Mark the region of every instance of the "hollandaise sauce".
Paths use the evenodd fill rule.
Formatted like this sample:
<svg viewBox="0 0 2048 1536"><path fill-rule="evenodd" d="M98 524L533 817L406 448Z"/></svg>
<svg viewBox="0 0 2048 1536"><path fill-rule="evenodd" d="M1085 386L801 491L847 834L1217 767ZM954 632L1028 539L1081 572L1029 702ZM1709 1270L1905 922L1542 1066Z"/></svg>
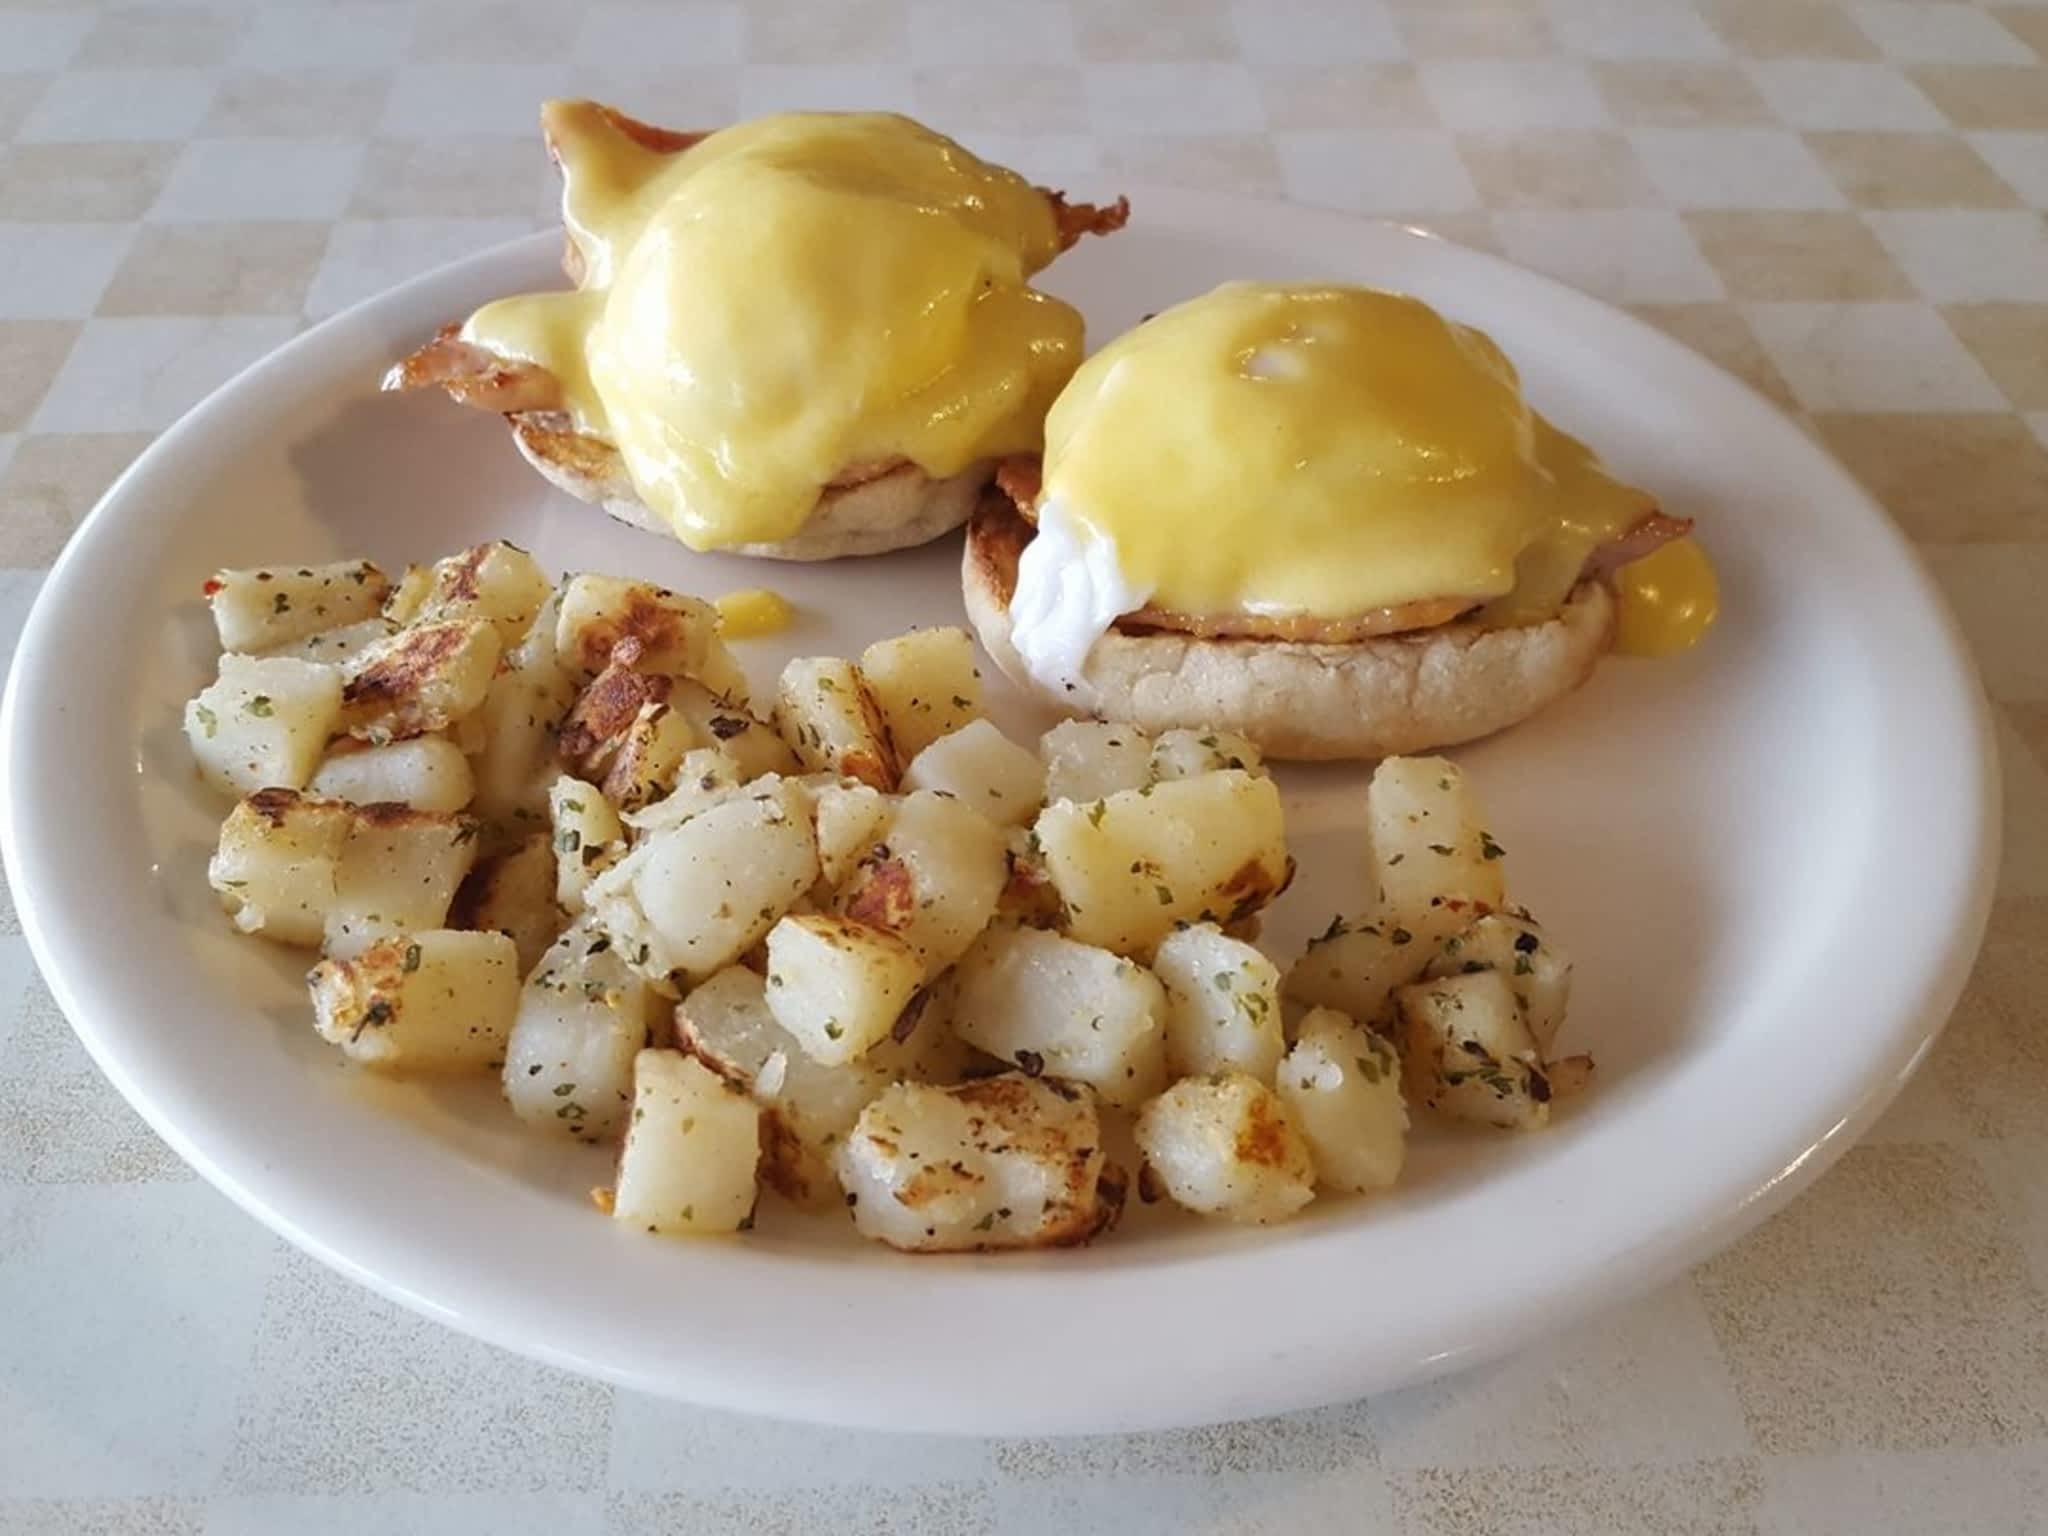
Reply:
<svg viewBox="0 0 2048 1536"><path fill-rule="evenodd" d="M1589 449L1529 409L1512 364L1489 338L1406 296L1351 287L1232 284L1155 316L1087 360L1053 406L1047 424L1039 530L1064 551L1065 598L1052 590L1051 555L1027 553L1012 614L1033 672L1071 669L1095 636L1056 635L1083 611L1136 601L1187 615L1232 613L1347 618L1435 598L1466 598L1487 622L1512 626L1554 617L1594 553L1654 512L1653 498L1609 474ZM1663 553L1656 575L1620 581L1623 644L1657 654L1692 643L1712 619L1711 566L1685 541Z"/></svg>
<svg viewBox="0 0 2048 1536"><path fill-rule="evenodd" d="M1054 212L1043 192L902 116L794 113L724 129L677 154L646 149L591 103L551 102L543 118L564 177L564 220L584 271L578 291L519 296L484 306L463 327L466 340L546 368L559 381L575 427L615 443L639 495L694 549L780 539L798 531L827 483L849 466L906 459L941 478L984 458L1038 449L1045 411L1080 359L1082 318L1027 283L1059 250Z"/></svg>

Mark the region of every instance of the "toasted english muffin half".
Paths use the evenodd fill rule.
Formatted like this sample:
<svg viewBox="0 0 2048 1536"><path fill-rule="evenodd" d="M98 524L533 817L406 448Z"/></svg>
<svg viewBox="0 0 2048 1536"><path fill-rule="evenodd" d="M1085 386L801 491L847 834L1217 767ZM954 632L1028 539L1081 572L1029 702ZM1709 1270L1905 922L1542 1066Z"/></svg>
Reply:
<svg viewBox="0 0 2048 1536"><path fill-rule="evenodd" d="M1371 759L1424 752L1481 738L1528 718L1582 685L1613 641L1617 611L1609 588L1597 578L1579 582L1555 620L1506 630L1463 620L1397 634L1340 642L1218 637L1117 625L1098 639L1071 690L1047 687L1028 672L1009 640L1018 557L1036 531L1005 494L984 496L968 526L962 569L964 605L983 645L1005 675L1026 692L1064 711L1129 722L1143 729L1200 728L1241 732L1270 757L1300 760Z"/></svg>

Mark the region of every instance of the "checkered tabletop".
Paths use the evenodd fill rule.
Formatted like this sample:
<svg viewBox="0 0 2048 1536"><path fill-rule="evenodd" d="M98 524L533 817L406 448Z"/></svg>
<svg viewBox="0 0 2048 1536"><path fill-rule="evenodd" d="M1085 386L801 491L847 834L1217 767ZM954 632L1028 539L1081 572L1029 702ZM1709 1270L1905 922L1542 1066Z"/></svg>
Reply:
<svg viewBox="0 0 2048 1536"><path fill-rule="evenodd" d="M0 3L0 634L7 656L44 570L109 480L187 406L305 325L427 267L553 222L553 190L534 122L544 96L591 94L663 123L703 126L782 106L902 106L1038 179L1088 195L1138 181L1217 187L1402 218L1554 274L1646 318L1780 401L1885 502L1949 591L1994 697L2008 799L2004 872L1985 955L1943 1044L1898 1105L1813 1191L1743 1244L1644 1302L1455 1381L1299 1417L1188 1433L1063 1442L909 1440L792 1428L675 1407L533 1366L396 1309L287 1248L182 1167L94 1070L36 975L9 904L0 917L0 1533L571 1535L669 1532L1006 1532L1811 1533L2048 1531L2048 537L2048 6L1721 0L1273 0L945 0L121 5Z"/></svg>

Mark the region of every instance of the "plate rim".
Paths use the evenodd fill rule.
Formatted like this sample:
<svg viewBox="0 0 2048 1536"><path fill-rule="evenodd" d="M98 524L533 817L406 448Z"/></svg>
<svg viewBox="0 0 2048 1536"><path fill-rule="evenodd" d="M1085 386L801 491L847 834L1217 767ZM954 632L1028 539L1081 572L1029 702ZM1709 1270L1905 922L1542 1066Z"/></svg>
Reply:
<svg viewBox="0 0 2048 1536"><path fill-rule="evenodd" d="M558 236L544 230L456 259L325 319L242 369L165 429L108 489L52 565L26 621L0 706L0 844L24 933L45 983L100 1069L161 1137L208 1181L292 1244L393 1300L513 1352L623 1385L725 1408L850 1426L969 1433L1093 1431L1186 1425L1328 1401L1364 1387L1303 1392L1243 1381L1229 1392L1144 1410L1131 1403L987 1404L964 1413L956 1399L917 1412L901 1389L871 1404L765 1371L761 1382L737 1380L728 1361L681 1384L534 1334L486 1308L456 1303L352 1255L276 1202L277 1181L220 1161L221 1137L182 1123L129 1069L91 994L60 956L76 942L57 935L76 915L48 912L25 872L47 867L17 790L29 746L32 661L48 648L68 582L127 497L208 430L227 400L288 358L295 365L380 308L396 311L494 266L558 249ZM1859 1088L1830 1126L1813 1125L1781 1139L1804 1142L1768 1179L1735 1181L1751 1186L1690 1233L1654 1232L1590 1282L1580 1275L1565 1310L1579 1318L1661 1282L1740 1237L1818 1176L1890 1102L1936 1041L1970 973L1995 895L2001 806L1994 722L1971 654L1949 604L1902 532L1820 445L1801 435L1807 452L1832 469L1844 494L1908 576L1945 644L1939 659L1955 680L1969 731L1955 753L1974 758L1971 854L1941 952L1925 967L1910 1006L1894 1010L1899 1024L1858 1075ZM1230 221L1277 216L1353 233L1374 229L1439 245L1492 269L1490 274L1597 310L1603 323L1634 333L1709 370L1787 432L1799 429L1752 388L1625 311L1528 269L1414 227L1271 200L1138 188L1133 200L1165 234L1230 227ZM1379 1390L1504 1354L1529 1336L1528 1318L1471 1329L1459 1345L1377 1374L1368 1387ZM1260 1265L1260 1247L1183 1261L1223 1269ZM994 1291L1035 1272L1018 1264Z"/></svg>

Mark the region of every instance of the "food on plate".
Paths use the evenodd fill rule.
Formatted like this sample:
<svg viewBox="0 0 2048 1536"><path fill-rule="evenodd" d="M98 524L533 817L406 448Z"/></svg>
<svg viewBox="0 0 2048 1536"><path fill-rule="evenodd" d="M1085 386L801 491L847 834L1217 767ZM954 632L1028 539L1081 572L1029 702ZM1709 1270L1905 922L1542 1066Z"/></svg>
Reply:
<svg viewBox="0 0 2048 1536"><path fill-rule="evenodd" d="M1068 720L1026 743L989 720L965 632L915 629L849 657L797 656L757 702L720 607L646 583L585 571L554 582L524 551L493 542L383 580L367 563L304 568L284 590L327 604L332 630L267 627L250 596L280 579L228 570L209 583L221 634L269 649L227 653L185 716L196 769L227 805L207 879L236 931L317 957L307 978L313 1031L355 1066L387 1074L495 1074L511 1113L540 1137L616 1149L617 1172L595 1201L621 1224L657 1234L727 1234L752 1225L760 1190L811 1211L845 1211L855 1232L913 1253L1050 1247L1090 1242L1119 1221L1130 1174L1144 1200L1230 1221L1276 1222L1321 1197L1384 1190L1401 1176L1411 1121L1533 1131L1592 1073L1588 1057L1558 1055L1572 968L1550 934L1507 900L1504 857L1461 770L1441 758L1389 758L1362 788L1352 863L1362 900L1286 969L1253 941L1263 913L1293 878L1282 795L1255 744L1233 732Z"/></svg>
<svg viewBox="0 0 2048 1536"><path fill-rule="evenodd" d="M1528 407L1515 368L1487 337L1406 296L1351 287L1231 283L1150 318L1087 360L1050 409L1042 459L1006 462L971 524L962 572L967 608L984 644L1012 681L1061 708L1147 728L1236 732L1269 756L1376 759L1472 740L1522 720L1579 685L1610 646L1661 655L1696 642L1715 614L1713 570L1680 519L1605 470L1590 450Z"/></svg>
<svg viewBox="0 0 2048 1536"><path fill-rule="evenodd" d="M1000 456L1037 450L1047 406L1081 359L1082 321L1076 309L1029 286L1032 277L1083 235L1121 228L1128 207L1071 203L910 120L893 114L779 114L705 134L660 130L590 101L550 101L541 112L548 150L562 172L568 291L516 296L488 304L392 369L386 388L440 387L461 403L506 414L520 452L553 483L635 525L670 534L690 546L808 560L871 553L922 543L965 521Z"/></svg>

